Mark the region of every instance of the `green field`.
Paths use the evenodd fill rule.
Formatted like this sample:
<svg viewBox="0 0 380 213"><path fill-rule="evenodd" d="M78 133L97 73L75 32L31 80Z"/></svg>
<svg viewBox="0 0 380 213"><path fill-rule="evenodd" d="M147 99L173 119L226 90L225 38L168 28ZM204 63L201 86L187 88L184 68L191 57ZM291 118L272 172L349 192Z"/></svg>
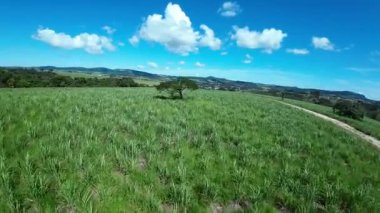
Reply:
<svg viewBox="0 0 380 213"><path fill-rule="evenodd" d="M339 212L380 212L380 154L372 146L329 123L265 97L246 93L210 91L199 91L186 94L186 100L164 100L153 98L158 93L153 89L129 88L84 88L38 89L0 89L0 212L50 212L54 211L63 212L171 212L204 212L218 209L255 212L274 212L281 211L314 212L318 211Z"/></svg>
<svg viewBox="0 0 380 213"><path fill-rule="evenodd" d="M319 113L324 114L330 117L337 119L346 123L350 125L360 131L361 131L378 139L380 139L380 122L367 117L365 117L362 121L342 116L340 116L334 113L332 108L330 107L315 104L307 102L295 100L286 99L285 102L287 102Z"/></svg>
<svg viewBox="0 0 380 213"><path fill-rule="evenodd" d="M54 71L56 74L64 76L68 76L74 78L96 78L100 79L105 78L109 78L109 75L103 75L105 74L95 72L90 74L91 73L80 72L58 71ZM159 84L161 82L158 80L153 80L140 77L136 77L132 79L137 83L142 84L149 86L155 86Z"/></svg>
<svg viewBox="0 0 380 213"><path fill-rule="evenodd" d="M81 72L77 72L59 71L55 71L53 72L59 75L66 76L68 76L74 78L99 78L99 79L103 78L107 78L110 76L100 73L94 72L90 74L90 73Z"/></svg>

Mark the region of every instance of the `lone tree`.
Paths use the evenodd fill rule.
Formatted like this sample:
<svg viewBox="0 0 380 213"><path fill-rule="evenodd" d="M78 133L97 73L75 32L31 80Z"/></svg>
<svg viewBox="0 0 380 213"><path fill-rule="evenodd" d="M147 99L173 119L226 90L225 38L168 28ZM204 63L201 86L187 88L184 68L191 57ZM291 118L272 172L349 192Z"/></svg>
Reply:
<svg viewBox="0 0 380 213"><path fill-rule="evenodd" d="M197 90L198 88L198 86L195 81L191 80L190 79L181 77L175 80L168 81L166 82L162 82L157 86L156 87L157 90L161 92L164 91L168 92L170 96L170 98L174 99L179 98L179 99L183 99L183 94L184 90L188 89L189 90Z"/></svg>

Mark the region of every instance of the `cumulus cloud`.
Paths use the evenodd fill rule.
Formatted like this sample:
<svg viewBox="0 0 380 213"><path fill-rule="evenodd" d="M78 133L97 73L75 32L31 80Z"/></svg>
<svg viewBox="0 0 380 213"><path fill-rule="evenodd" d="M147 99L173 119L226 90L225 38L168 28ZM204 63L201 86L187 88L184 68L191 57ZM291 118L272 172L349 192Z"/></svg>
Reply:
<svg viewBox="0 0 380 213"><path fill-rule="evenodd" d="M309 54L309 50L305 49L302 49L295 48L291 49L287 49L286 51L289 53L296 55L305 55Z"/></svg>
<svg viewBox="0 0 380 213"><path fill-rule="evenodd" d="M225 56L229 54L227 53L229 52L225 51L220 53L222 54L220 55Z"/></svg>
<svg viewBox="0 0 380 213"><path fill-rule="evenodd" d="M215 35L214 31L207 26L205 25L201 25L200 27L203 31L204 29L205 34L202 36L201 37L199 42L200 46L203 46L208 47L213 50L219 50L221 46L222 43L220 39L215 37Z"/></svg>
<svg viewBox="0 0 380 213"><path fill-rule="evenodd" d="M330 51L336 50L335 49L333 42L332 44L331 42L328 38L324 37L313 37L312 39L312 43L314 47L314 48L319 49Z"/></svg>
<svg viewBox="0 0 380 213"><path fill-rule="evenodd" d="M67 49L83 49L87 52L91 54L100 54L104 52L104 50L112 51L116 49L112 43L112 39L102 36L96 34L82 33L75 36L71 36L64 33L58 33L48 28L41 29L37 29L37 33L32 36L35 39L46 43L55 47Z"/></svg>
<svg viewBox="0 0 380 213"><path fill-rule="evenodd" d="M195 65L200 68L202 68L206 66L206 65L199 62L196 62Z"/></svg>
<svg viewBox="0 0 380 213"><path fill-rule="evenodd" d="M288 35L281 30L274 29L276 28L265 29L261 32L251 31L248 27L240 28L236 26L234 28L235 33L231 37L231 39L236 41L237 46L244 48L255 49L263 49L267 53L271 53L275 50L281 48L281 44L283 40Z"/></svg>
<svg viewBox="0 0 380 213"><path fill-rule="evenodd" d="M244 58L243 63L247 64L251 64L253 60L253 58L250 54L246 54L245 56L245 60Z"/></svg>
<svg viewBox="0 0 380 213"><path fill-rule="evenodd" d="M117 31L115 30L117 29L115 29L111 27L106 25L107 26L103 26L102 29L108 33L106 34L112 34Z"/></svg>
<svg viewBox="0 0 380 213"><path fill-rule="evenodd" d="M216 38L214 34L214 31L205 25L201 25L201 29L204 31L204 35L193 29L192 24L190 19L181 8L178 4L169 3L166 8L164 15L157 14L149 15L143 23L137 33L129 39L129 40L132 45L136 45L140 40L144 40L158 43L164 46L169 51L177 54L184 55L198 51L199 47L208 47L214 50L220 49L221 43L220 39Z"/></svg>
<svg viewBox="0 0 380 213"><path fill-rule="evenodd" d="M178 63L181 65L183 65L187 62L183 61L180 61Z"/></svg>
<svg viewBox="0 0 380 213"><path fill-rule="evenodd" d="M144 69L146 67L143 65L137 65L136 67L139 69Z"/></svg>
<svg viewBox="0 0 380 213"><path fill-rule="evenodd" d="M125 46L125 43L123 42L118 42L118 45L121 46Z"/></svg>
<svg viewBox="0 0 380 213"><path fill-rule="evenodd" d="M138 42L139 44L140 39L136 36L133 36L128 40L131 45L133 46L137 46Z"/></svg>
<svg viewBox="0 0 380 213"><path fill-rule="evenodd" d="M158 68L159 67L157 63L153 62L148 62L147 65L151 68Z"/></svg>
<svg viewBox="0 0 380 213"><path fill-rule="evenodd" d="M221 15L225 17L233 17L239 14L241 11L240 5L236 2L226 1L228 2L224 2L222 6L220 7L218 11L220 14Z"/></svg>

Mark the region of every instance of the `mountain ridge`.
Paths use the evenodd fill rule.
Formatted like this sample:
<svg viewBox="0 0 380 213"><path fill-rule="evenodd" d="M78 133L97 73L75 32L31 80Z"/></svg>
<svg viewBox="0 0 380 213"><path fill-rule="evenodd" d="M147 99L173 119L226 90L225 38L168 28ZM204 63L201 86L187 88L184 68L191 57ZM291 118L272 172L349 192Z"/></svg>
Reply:
<svg viewBox="0 0 380 213"><path fill-rule="evenodd" d="M346 91L326 90L310 88L302 88L295 86L284 86L273 84L267 84L243 81L239 80L232 80L211 76L205 77L185 76L196 81L202 88L209 89L234 90L252 91L261 92L281 92L305 94L317 91L319 91L321 96L336 97L340 98L351 99L369 102L379 102L368 98L365 95L350 91ZM120 76L136 78L144 78L150 80L163 81L177 78L180 76L176 76L148 73L150 72L142 71L131 69L114 69L103 67L94 67L90 68L82 67L69 67L47 66L27 67L13 66L19 68L34 68L43 71L57 71L76 72L92 74L93 73L100 73L104 75L115 76Z"/></svg>

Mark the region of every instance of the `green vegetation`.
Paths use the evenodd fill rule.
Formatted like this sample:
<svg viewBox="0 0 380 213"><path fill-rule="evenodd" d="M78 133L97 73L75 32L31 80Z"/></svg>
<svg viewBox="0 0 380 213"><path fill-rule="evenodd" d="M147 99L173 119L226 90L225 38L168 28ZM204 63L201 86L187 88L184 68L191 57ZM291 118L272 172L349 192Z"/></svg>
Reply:
<svg viewBox="0 0 380 213"><path fill-rule="evenodd" d="M157 86L161 81L157 80L154 80L142 78L134 78L133 80L137 83L141 85L153 86Z"/></svg>
<svg viewBox="0 0 380 213"><path fill-rule="evenodd" d="M126 77L116 78L101 78L77 77L73 77L66 75L59 75L51 71L41 72L34 69L11 69L9 70L0 70L0 87L18 88L39 87L133 87L142 86L137 83L131 78Z"/></svg>
<svg viewBox="0 0 380 213"><path fill-rule="evenodd" d="M181 77L175 80L174 80L163 82L156 86L156 89L161 92L163 91L167 92L170 96L171 99L183 99L183 92L186 90L191 90L193 91L198 89L198 86L195 81L191 80L190 79Z"/></svg>
<svg viewBox="0 0 380 213"><path fill-rule="evenodd" d="M349 117L360 120L364 115L374 120L380 121L380 102L366 99L360 95L349 92L337 92L317 90L311 90L307 93L299 91L287 92L284 90L279 92L276 90L270 90L267 92L260 92L259 94L269 95L274 96L281 97L282 101L285 98L295 100L307 102L329 107L337 106L341 110L336 110L336 112L343 116ZM324 97L321 93L325 93Z"/></svg>
<svg viewBox="0 0 380 213"><path fill-rule="evenodd" d="M58 71L54 71L52 72L59 74L57 75L69 76L73 78L109 78L110 76L102 73L96 72L91 72L85 73L87 72L71 71L64 71L60 70ZM155 86L159 84L161 82L158 80L154 80L141 77L134 77L133 80L140 85L153 86ZM111 73L111 77L116 78L117 78L117 75L112 74Z"/></svg>
<svg viewBox="0 0 380 213"><path fill-rule="evenodd" d="M334 113L333 108L302 101L285 99L287 100L284 100L289 103L294 104L313 111L324 114L328 116L339 120L344 122L361 131L367 134L377 138L380 139L380 122L367 117L365 117L361 120L357 120L352 118L347 117L338 115L339 114Z"/></svg>
<svg viewBox="0 0 380 213"><path fill-rule="evenodd" d="M111 76L107 75L103 75L105 74L95 72L91 73L80 72L70 71L55 71L55 70L51 72L53 72L59 75L68 76L74 78L108 78Z"/></svg>
<svg viewBox="0 0 380 213"><path fill-rule="evenodd" d="M332 111L340 116L343 116L358 120L362 120L364 117L364 112L360 106L358 102L356 102L345 100L339 100L334 106Z"/></svg>
<svg viewBox="0 0 380 213"><path fill-rule="evenodd" d="M121 212L125 211L154 212L176 210L180 212L200 212L220 208L247 211L276 212L277 210L307 212L323 211L332 212L380 212L380 181L380 155L373 147L329 123L276 102L272 99L251 94L214 91L196 91L183 101L154 99L157 90L145 88L40 88L36 89L0 89L0 212L17 211L50 212L54 211L69 212L78 211Z"/></svg>

